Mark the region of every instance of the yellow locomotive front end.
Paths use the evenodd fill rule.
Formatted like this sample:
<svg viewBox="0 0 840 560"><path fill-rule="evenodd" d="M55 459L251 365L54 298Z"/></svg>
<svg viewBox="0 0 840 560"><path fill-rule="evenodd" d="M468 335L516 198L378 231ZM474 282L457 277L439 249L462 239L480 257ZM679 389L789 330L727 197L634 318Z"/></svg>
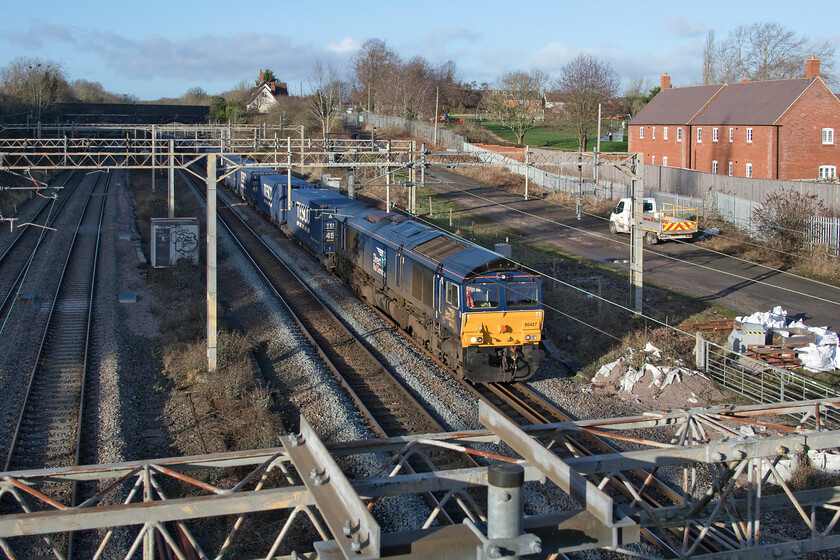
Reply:
<svg viewBox="0 0 840 560"><path fill-rule="evenodd" d="M544 353L540 347L541 335L544 319L544 312L540 303L540 285L538 276L519 274L503 274L491 277L484 276L465 285L465 298L461 321L460 335L466 379L477 382L513 381L526 379L534 374L539 363L544 357Z"/></svg>

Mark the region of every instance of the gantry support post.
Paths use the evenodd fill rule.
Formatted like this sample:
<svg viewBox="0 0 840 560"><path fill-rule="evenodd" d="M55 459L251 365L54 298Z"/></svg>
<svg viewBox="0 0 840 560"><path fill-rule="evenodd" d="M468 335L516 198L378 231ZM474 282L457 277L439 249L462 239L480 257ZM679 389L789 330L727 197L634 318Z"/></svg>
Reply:
<svg viewBox="0 0 840 560"><path fill-rule="evenodd" d="M631 217L631 247L630 270L630 306L637 315L641 315L643 306L643 249L644 239L643 218L643 197L644 193L643 180L643 154L634 154L633 171L631 179L632 196Z"/></svg>
<svg viewBox="0 0 840 560"><path fill-rule="evenodd" d="M168 218L175 218L174 203L175 193L175 167L174 144L174 139L170 139L169 144L169 165L168 188Z"/></svg>
<svg viewBox="0 0 840 560"><path fill-rule="evenodd" d="M207 162L207 277L207 345L208 373L214 373L217 368L217 253L216 211L217 163L215 154L209 154Z"/></svg>

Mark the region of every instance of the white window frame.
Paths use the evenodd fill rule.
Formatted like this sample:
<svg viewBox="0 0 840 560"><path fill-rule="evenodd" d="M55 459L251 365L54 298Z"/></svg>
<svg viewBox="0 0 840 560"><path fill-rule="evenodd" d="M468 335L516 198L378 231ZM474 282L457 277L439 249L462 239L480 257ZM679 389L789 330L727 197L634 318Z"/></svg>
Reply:
<svg viewBox="0 0 840 560"><path fill-rule="evenodd" d="M718 162L717 160L713 160L712 163L712 173L714 174L718 174Z"/></svg>
<svg viewBox="0 0 840 560"><path fill-rule="evenodd" d="M745 175L748 179L753 177L753 165L750 163L746 163L746 168Z"/></svg>
<svg viewBox="0 0 840 560"><path fill-rule="evenodd" d="M652 126L652 139L655 140L656 138L656 127L654 126Z"/></svg>
<svg viewBox="0 0 840 560"><path fill-rule="evenodd" d="M734 174L734 165L732 161L728 162L728 176L733 176Z"/></svg>
<svg viewBox="0 0 840 560"><path fill-rule="evenodd" d="M668 165L668 158L667 156L663 156L662 160L663 160L662 166L665 167L669 166Z"/></svg>
<svg viewBox="0 0 840 560"><path fill-rule="evenodd" d="M834 145L834 128L822 128L822 145Z"/></svg>
<svg viewBox="0 0 840 560"><path fill-rule="evenodd" d="M655 165L655 160L656 156L654 155L652 155L651 158L651 164L654 165Z"/></svg>
<svg viewBox="0 0 840 560"><path fill-rule="evenodd" d="M752 143L753 141L753 128L749 127L751 128L746 128L746 142L748 143Z"/></svg>
<svg viewBox="0 0 840 560"><path fill-rule="evenodd" d="M732 143L734 139L734 129L735 128L731 127L729 129L729 142Z"/></svg>
<svg viewBox="0 0 840 560"><path fill-rule="evenodd" d="M676 141L681 143L683 134L682 133L682 127L677 127L677 137Z"/></svg>
<svg viewBox="0 0 840 560"><path fill-rule="evenodd" d="M644 139L644 127L642 126L640 126L639 131L639 140Z"/></svg>
<svg viewBox="0 0 840 560"><path fill-rule="evenodd" d="M703 130L700 126L697 130L697 143L702 143Z"/></svg>
<svg viewBox="0 0 840 560"><path fill-rule="evenodd" d="M719 129L716 127L714 127L712 133L712 141L714 142L718 142L719 138Z"/></svg>
<svg viewBox="0 0 840 560"><path fill-rule="evenodd" d="M668 127L666 126L667 127L663 127L663 140L668 140Z"/></svg>
<svg viewBox="0 0 840 560"><path fill-rule="evenodd" d="M830 165L824 165L819 167L819 179L836 179L837 177L836 166Z"/></svg>

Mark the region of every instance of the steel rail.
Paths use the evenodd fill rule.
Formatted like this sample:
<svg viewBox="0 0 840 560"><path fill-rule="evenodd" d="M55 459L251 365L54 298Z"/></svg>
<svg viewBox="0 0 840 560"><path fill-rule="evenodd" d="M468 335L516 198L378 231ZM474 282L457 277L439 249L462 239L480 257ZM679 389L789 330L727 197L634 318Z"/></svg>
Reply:
<svg viewBox="0 0 840 560"><path fill-rule="evenodd" d="M63 328L58 328L57 310L62 304L61 298L69 287L71 288L68 272L73 263L79 246L80 232L84 227L85 218L89 216L88 210L91 202L95 197L101 198L102 205L99 210L95 253L98 248L99 233L104 207L104 199L107 192L107 180L104 184L105 193L96 194L96 189L100 186L101 178L97 177L82 211L73 238L60 274L60 279L54 295L37 353L35 364L30 373L5 465L5 469L9 470L12 465L22 461L25 457L17 455L21 438L25 434L22 430L27 413L32 410L32 403L35 399L36 391L40 390L37 383L42 375L48 359L49 346L48 342L50 335L56 333L68 335L77 334ZM86 363L88 349L92 303L91 296L93 292L86 293L84 345L82 359ZM63 350L64 345L73 344L72 340L55 343L57 352ZM78 456L77 442L73 447L74 461ZM71 302L69 312L73 311L72 307L78 303ZM80 374L84 375L84 363L82 363L83 368ZM76 342L81 342L81 335ZM94 269L90 276L96 274ZM52 406L53 410L60 408ZM76 431L82 431L77 426Z"/></svg>
<svg viewBox="0 0 840 560"><path fill-rule="evenodd" d="M332 374L352 399L375 433L381 438L422 433L446 431L393 375L365 346L362 340L353 333L282 259L225 200L221 192L216 191L221 204L217 206L218 218L268 289L283 306L324 362ZM335 353L333 348L325 347L322 330L313 331L312 325L302 314L311 315L315 306L340 332L338 338L344 350L354 347L361 352L366 364L354 367L353 361ZM277 264L287 279L292 279L297 285L294 300L289 297L288 281L282 284L266 275L266 269L271 268L274 276L277 272ZM423 494L430 507L450 523L454 523L453 519L434 495L428 492ZM478 466L475 461L456 453L454 460L459 467L470 468ZM188 177L183 177L202 198L204 194ZM249 236L248 248L235 229ZM301 294L305 294L313 304L300 304ZM414 474L416 465L405 463L405 470ZM452 455L445 451L440 451L435 458ZM253 248L257 248L262 255L255 255ZM265 258L273 267L268 267Z"/></svg>
<svg viewBox="0 0 840 560"><path fill-rule="evenodd" d="M61 212L75 189L81 181L82 175L73 172L64 183L64 190L60 194L61 201L58 207L49 213L43 227L39 230L34 246L23 245L34 236L28 236L38 219L42 218L50 203L46 198L30 224L25 224L14 238L0 257L0 267L18 253L22 251L28 251L29 255L12 282L8 288L0 288L5 291L5 295L0 303L0 317L10 303L18 287L23 279L40 244L47 234L48 228L52 226L61 214ZM72 186L67 186L72 178Z"/></svg>

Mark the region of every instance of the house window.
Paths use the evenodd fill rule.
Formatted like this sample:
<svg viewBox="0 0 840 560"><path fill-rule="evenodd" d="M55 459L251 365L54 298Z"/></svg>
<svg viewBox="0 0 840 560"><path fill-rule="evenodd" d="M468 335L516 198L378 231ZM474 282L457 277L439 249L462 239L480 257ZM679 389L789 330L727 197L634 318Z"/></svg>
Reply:
<svg viewBox="0 0 840 560"><path fill-rule="evenodd" d="M718 161L714 160L712 162L712 172L713 174L717 174L718 172Z"/></svg>
<svg viewBox="0 0 840 560"><path fill-rule="evenodd" d="M834 144L834 128L822 128L822 145L830 145Z"/></svg>
<svg viewBox="0 0 840 560"><path fill-rule="evenodd" d="M644 139L644 127L640 127L639 130L639 139Z"/></svg>
<svg viewBox="0 0 840 560"><path fill-rule="evenodd" d="M730 143L733 142L734 138L734 128L730 127L729 130L729 141Z"/></svg>
<svg viewBox="0 0 840 560"><path fill-rule="evenodd" d="M729 162L728 165L728 174L729 176L733 176L734 172L734 166L733 162Z"/></svg>
<svg viewBox="0 0 840 560"><path fill-rule="evenodd" d="M747 128L746 131L746 142L748 143L752 143L753 139L753 129L751 128Z"/></svg>
<svg viewBox="0 0 840 560"><path fill-rule="evenodd" d="M719 136L719 129L715 127L714 129L713 127L713 134L712 141L714 142L718 142Z"/></svg>
<svg viewBox="0 0 840 560"><path fill-rule="evenodd" d="M697 131L697 142L700 143L702 142L702 136L703 130L702 128L698 128Z"/></svg>
<svg viewBox="0 0 840 560"><path fill-rule="evenodd" d="M751 178L753 175L753 166L751 163L747 163L746 166L746 174L745 172L746 177Z"/></svg>
<svg viewBox="0 0 840 560"><path fill-rule="evenodd" d="M668 140L668 127L663 127L663 138L664 140Z"/></svg>
<svg viewBox="0 0 840 560"><path fill-rule="evenodd" d="M655 157L657 156L653 155L651 157L651 164L654 165L655 165Z"/></svg>
<svg viewBox="0 0 840 560"><path fill-rule="evenodd" d="M819 179L834 179L837 177L836 172L836 166L826 165L819 167Z"/></svg>
<svg viewBox="0 0 840 560"><path fill-rule="evenodd" d="M652 128L652 139L656 140L656 135L655 130L656 130L655 126L653 127Z"/></svg>
<svg viewBox="0 0 840 560"><path fill-rule="evenodd" d="M664 155L662 159L663 161L662 165L665 167L669 166L668 165L668 157Z"/></svg>
<svg viewBox="0 0 840 560"><path fill-rule="evenodd" d="M681 142L682 140L682 127L678 127L677 130L677 142Z"/></svg>

